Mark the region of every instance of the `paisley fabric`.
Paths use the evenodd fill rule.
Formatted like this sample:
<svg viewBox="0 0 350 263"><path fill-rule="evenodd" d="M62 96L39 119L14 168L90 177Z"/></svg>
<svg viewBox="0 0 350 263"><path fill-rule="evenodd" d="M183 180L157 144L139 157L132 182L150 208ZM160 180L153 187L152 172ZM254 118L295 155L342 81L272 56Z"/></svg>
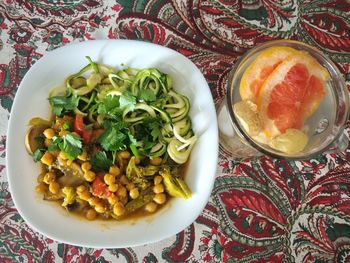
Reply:
<svg viewBox="0 0 350 263"><path fill-rule="evenodd" d="M161 242L140 247L120 249L93 249L61 244L45 237L28 227L15 208L9 192L5 165L7 124L18 85L29 68L42 56L49 51L69 43L93 39L138 39L155 43L174 49L188 57L199 67L209 84L217 107L224 96L228 74L233 64L244 52L260 43L275 39L296 39L319 48L337 64L350 90L350 2L345 0L183 0L59 0L1 0L0 6L0 262L320 262L350 262L350 163L350 148L340 154L322 154L311 160L299 161L276 160L267 157L239 162L233 160L221 149L214 188L208 203L202 213L191 226L176 235ZM345 132L349 138L350 132L349 126Z"/></svg>

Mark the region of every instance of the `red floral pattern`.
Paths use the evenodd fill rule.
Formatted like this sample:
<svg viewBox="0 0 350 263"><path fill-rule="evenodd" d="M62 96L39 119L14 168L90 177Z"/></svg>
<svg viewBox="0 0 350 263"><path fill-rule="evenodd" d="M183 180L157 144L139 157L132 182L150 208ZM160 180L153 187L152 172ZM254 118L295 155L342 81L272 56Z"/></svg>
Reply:
<svg viewBox="0 0 350 263"><path fill-rule="evenodd" d="M224 96L229 71L232 66L246 50L260 43L279 38L296 39L310 44L322 50L336 63L343 74L350 92L350 3L345 0L318 1L304 0L299 1L255 0L200 0L196 1L174 0L132 0L103 1L99 0L50 1L26 0L3 0L0 5L0 262L115 262L121 260L128 262L311 262L350 262L350 179L349 148L343 155L325 154L310 160L291 162L264 157L240 162L230 159L222 148L220 152L217 176L212 194L203 212L191 226L175 236L161 242L141 247L105 250L78 247L58 243L39 234L28 227L15 209L8 188L5 165L6 135L6 125L18 84L31 66L48 51L72 42L91 39L114 38L140 39L163 45L176 50L191 59L203 73L210 86L215 102L218 106ZM350 127L345 132L350 138Z"/></svg>

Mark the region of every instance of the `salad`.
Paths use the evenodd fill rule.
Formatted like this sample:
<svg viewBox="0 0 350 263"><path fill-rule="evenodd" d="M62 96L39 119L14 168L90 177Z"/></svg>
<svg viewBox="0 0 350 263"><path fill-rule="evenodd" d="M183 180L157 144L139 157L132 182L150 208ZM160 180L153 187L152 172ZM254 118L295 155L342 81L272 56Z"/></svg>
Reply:
<svg viewBox="0 0 350 263"><path fill-rule="evenodd" d="M128 68L117 70L110 66L97 63L87 57L89 64L76 73L67 77L63 87L56 87L50 92L48 100L53 114L49 121L36 116L28 122L30 127L26 135L25 144L28 153L32 155L34 161L41 164L42 170L37 179L36 191L43 195L44 200L59 202L68 211L82 215L88 219L124 219L136 214L147 215L160 209L171 197L190 198L192 193L183 179L186 171L186 164L197 138L193 131L189 115L190 103L188 98L174 90L171 77L155 68L136 69Z"/></svg>

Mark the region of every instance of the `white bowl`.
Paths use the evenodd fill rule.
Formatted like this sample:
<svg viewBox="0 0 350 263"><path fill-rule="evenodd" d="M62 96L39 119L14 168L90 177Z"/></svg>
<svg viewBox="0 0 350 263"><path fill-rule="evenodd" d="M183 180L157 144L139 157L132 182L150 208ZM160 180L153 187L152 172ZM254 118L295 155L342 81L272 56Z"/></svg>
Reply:
<svg viewBox="0 0 350 263"><path fill-rule="evenodd" d="M88 41L59 48L45 55L31 68L21 82L14 101L9 122L7 138L7 172L11 194L18 211L27 223L33 228L50 238L58 241L75 245L100 248L119 248L140 245L155 242L176 234L191 224L199 215L208 201L214 183L218 154L218 136L216 114L210 90L202 74L192 62L182 55L168 48L145 42L126 40L104 40L100 41ZM28 121L33 117L49 118L50 112L47 98L51 88L58 85L62 85L65 77L76 72L88 63L84 56L90 56L93 60L116 67L129 66L137 68L155 67L172 76L175 89L189 97L191 104L190 116L193 122L193 128L199 138L192 152L186 178L186 182L193 193L192 198L188 200L178 198L172 200L168 206L150 217L141 218L135 221L88 221L69 214L57 204L42 200L41 196L35 192L36 178L40 171L39 165L33 162L32 157L25 151L24 140Z"/></svg>

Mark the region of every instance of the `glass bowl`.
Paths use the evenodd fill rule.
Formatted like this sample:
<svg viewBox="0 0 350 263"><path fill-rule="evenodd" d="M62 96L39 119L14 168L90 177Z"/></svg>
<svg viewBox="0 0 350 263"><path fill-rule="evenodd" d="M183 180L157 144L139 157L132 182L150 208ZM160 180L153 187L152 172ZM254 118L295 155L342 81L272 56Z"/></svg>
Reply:
<svg viewBox="0 0 350 263"><path fill-rule="evenodd" d="M236 62L229 76L227 87L227 95L219 109L218 116L220 136L220 141L223 148L229 152L233 158L244 158L262 155L268 155L273 157L289 159L308 159L333 147L343 148L347 146L348 141L343 133L344 127L349 115L349 103L348 92L342 75L333 62L317 49L304 43L290 40L278 40L265 43L254 48L248 51L240 60ZM247 68L261 52L268 48L280 46L290 47L301 51L305 51L318 61L329 73L331 77L325 86L327 93L316 112L304 122L304 130L308 137L308 142L305 148L301 151L296 153L290 154L276 150L268 145L257 141L246 132L238 118L235 114L233 109L233 105L242 100L239 92L239 88L242 76Z"/></svg>

